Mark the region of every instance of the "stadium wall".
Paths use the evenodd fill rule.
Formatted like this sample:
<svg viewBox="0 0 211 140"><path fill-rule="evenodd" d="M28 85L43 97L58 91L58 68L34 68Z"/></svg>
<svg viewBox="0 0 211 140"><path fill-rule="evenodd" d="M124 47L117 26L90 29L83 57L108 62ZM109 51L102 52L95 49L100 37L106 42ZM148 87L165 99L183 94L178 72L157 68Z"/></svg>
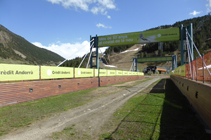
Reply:
<svg viewBox="0 0 211 140"><path fill-rule="evenodd" d="M65 79L47 80L27 81L9 82L5 83L0 83L0 107L18 103L30 101L44 98L59 95L68 93L97 87L101 86L114 84L123 82L136 80L145 78L144 77L144 75L134 75L129 76L113 76L95 77L79 78Z"/></svg>

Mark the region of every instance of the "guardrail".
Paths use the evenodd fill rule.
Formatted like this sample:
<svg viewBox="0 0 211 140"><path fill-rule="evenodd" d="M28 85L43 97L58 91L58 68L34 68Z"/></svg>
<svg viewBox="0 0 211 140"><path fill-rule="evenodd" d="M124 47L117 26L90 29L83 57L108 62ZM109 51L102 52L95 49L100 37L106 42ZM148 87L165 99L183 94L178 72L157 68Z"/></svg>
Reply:
<svg viewBox="0 0 211 140"><path fill-rule="evenodd" d="M10 64L0 64L0 81L15 81L32 80L36 80L55 79L63 79L76 78L95 77L114 76L133 76L138 75L142 76L145 75L141 72L139 72L123 71L119 70L93 69L80 68L66 67L43 66L20 65Z"/></svg>

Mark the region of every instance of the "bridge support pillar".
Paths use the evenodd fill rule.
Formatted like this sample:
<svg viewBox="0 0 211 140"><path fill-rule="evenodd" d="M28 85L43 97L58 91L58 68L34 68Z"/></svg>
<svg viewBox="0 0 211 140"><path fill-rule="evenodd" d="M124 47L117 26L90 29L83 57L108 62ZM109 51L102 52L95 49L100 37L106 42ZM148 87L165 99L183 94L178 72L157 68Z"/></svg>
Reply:
<svg viewBox="0 0 211 140"><path fill-rule="evenodd" d="M173 54L172 57L172 70L176 69L175 68L175 63L174 65L175 60L175 56Z"/></svg>
<svg viewBox="0 0 211 140"><path fill-rule="evenodd" d="M194 57L193 50L193 29L192 24L191 22L187 28L188 31L191 38L191 40L189 37L190 47L190 51L191 55L190 53L191 57L191 61L193 61Z"/></svg>
<svg viewBox="0 0 211 140"><path fill-rule="evenodd" d="M91 37L90 35L90 41L93 39L94 39L94 48L96 48L96 55L94 56L91 54L90 61L90 68L96 67L96 69L99 69L99 58L98 45L98 37L96 34L96 37ZM93 62L91 61L93 61L93 57L97 57L96 58L96 66L93 66ZM92 50L91 49L93 48L90 48L90 54ZM92 42L90 42L90 45L91 45Z"/></svg>
<svg viewBox="0 0 211 140"><path fill-rule="evenodd" d="M186 64L184 62L184 36L185 38L184 34L185 36L185 31L182 23L180 26L180 40L181 41L180 44L181 42L180 47L181 54L180 52L181 56L181 65L182 65ZM173 71L173 66L172 69Z"/></svg>
<svg viewBox="0 0 211 140"><path fill-rule="evenodd" d="M90 56L91 54L90 61L90 68L94 67L93 66L93 57L91 53ZM92 36L90 36L90 54L92 50L92 48L91 43L92 45L91 39L92 41Z"/></svg>
<svg viewBox="0 0 211 140"><path fill-rule="evenodd" d="M135 59L133 56L133 71L137 71L136 72L138 71L137 66L137 56Z"/></svg>
<svg viewBox="0 0 211 140"><path fill-rule="evenodd" d="M96 35L95 43L96 53L96 68L99 69L99 57L98 44L98 36Z"/></svg>

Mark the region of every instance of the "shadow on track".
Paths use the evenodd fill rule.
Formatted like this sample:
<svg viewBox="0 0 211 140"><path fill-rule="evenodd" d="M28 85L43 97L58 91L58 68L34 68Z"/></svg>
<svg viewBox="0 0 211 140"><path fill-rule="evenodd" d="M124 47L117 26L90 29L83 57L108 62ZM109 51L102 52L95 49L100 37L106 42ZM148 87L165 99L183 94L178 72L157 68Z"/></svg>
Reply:
<svg viewBox="0 0 211 140"><path fill-rule="evenodd" d="M163 79L157 83L151 90L147 91L148 94L130 110L129 110L127 115L124 117L116 128L105 140L128 139L157 139L161 140L165 139L178 140L204 140L209 139L209 135L205 131L203 127L194 113L191 109L189 104L185 97L181 93L179 90L170 79Z"/></svg>

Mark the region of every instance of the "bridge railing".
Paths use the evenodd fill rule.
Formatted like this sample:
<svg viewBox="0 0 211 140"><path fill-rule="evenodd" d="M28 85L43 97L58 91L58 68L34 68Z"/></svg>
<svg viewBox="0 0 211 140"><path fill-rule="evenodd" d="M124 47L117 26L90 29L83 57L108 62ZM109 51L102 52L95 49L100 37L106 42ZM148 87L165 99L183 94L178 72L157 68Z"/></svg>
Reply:
<svg viewBox="0 0 211 140"><path fill-rule="evenodd" d="M199 81L211 81L211 74L210 76L211 68L211 52L206 53L204 56L198 58L191 62L187 64L186 64L185 68L186 66L186 78Z"/></svg>
<svg viewBox="0 0 211 140"><path fill-rule="evenodd" d="M175 75L183 77L187 77L185 78L190 79L198 81L211 81L211 52L209 52L207 53L201 57L200 57L189 63L179 67L173 71L172 70L171 75Z"/></svg>

